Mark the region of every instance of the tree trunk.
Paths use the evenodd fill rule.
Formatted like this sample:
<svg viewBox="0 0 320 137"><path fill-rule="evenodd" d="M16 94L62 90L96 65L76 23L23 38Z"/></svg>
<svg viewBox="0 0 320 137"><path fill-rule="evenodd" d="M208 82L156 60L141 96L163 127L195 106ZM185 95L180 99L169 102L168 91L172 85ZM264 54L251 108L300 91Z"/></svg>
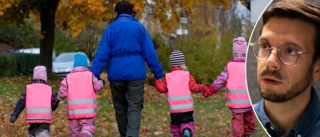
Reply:
<svg viewBox="0 0 320 137"><path fill-rule="evenodd" d="M52 58L54 43L55 20L55 14L59 1L60 0L42 0L41 7L40 11L38 12L40 13L41 27L40 47L39 64L40 65L44 65L46 68L48 77L51 77L52 75Z"/></svg>

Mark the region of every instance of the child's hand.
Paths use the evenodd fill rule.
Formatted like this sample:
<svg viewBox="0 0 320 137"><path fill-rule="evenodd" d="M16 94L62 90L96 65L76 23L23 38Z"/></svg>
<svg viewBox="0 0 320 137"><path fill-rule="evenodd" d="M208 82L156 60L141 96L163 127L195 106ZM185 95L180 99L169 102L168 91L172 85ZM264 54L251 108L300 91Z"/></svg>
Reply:
<svg viewBox="0 0 320 137"><path fill-rule="evenodd" d="M213 85L210 85L209 88L210 95L214 94L212 93L216 94L217 92L216 90L215 92Z"/></svg>
<svg viewBox="0 0 320 137"><path fill-rule="evenodd" d="M209 95L209 91L205 91L207 92L203 92L204 99L205 97L206 99Z"/></svg>
<svg viewBox="0 0 320 137"><path fill-rule="evenodd" d="M12 123L14 123L16 121L17 117L15 116L11 116L10 121Z"/></svg>
<svg viewBox="0 0 320 137"><path fill-rule="evenodd" d="M103 79L99 78L98 80L102 82L103 83L102 88L105 84L105 81Z"/></svg>
<svg viewBox="0 0 320 137"><path fill-rule="evenodd" d="M202 84L198 84L199 90L199 92L207 92L208 91L208 87L206 87L206 86Z"/></svg>

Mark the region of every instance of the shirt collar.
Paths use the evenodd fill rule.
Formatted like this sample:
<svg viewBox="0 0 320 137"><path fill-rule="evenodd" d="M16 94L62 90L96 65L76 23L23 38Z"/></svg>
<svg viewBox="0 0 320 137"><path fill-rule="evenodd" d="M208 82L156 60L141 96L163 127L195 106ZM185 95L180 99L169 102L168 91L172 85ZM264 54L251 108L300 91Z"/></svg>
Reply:
<svg viewBox="0 0 320 137"><path fill-rule="evenodd" d="M272 123L266 114L264 107L265 106L264 101L264 100L261 101L262 105L260 105L260 111L258 115L260 115L260 121L261 123L266 129L271 136L292 136L292 135L296 136L299 134L303 136L305 136L310 129L311 129L318 119L318 118L320 114L320 100L318 95L315 89L312 86L311 93L311 99L310 104L307 109L307 110L302 118L297 125L294 126L286 135L282 135L281 131L274 125Z"/></svg>
<svg viewBox="0 0 320 137"><path fill-rule="evenodd" d="M184 70L180 67L171 67L171 71L180 70Z"/></svg>
<svg viewBox="0 0 320 137"><path fill-rule="evenodd" d="M34 79L33 78L32 83L38 83L47 84L45 80L39 79Z"/></svg>
<svg viewBox="0 0 320 137"><path fill-rule="evenodd" d="M128 19L131 20L139 22L138 21L138 20L132 16L128 14L124 13L123 13L119 15L113 20L115 21L119 20L123 20L127 19L128 21Z"/></svg>

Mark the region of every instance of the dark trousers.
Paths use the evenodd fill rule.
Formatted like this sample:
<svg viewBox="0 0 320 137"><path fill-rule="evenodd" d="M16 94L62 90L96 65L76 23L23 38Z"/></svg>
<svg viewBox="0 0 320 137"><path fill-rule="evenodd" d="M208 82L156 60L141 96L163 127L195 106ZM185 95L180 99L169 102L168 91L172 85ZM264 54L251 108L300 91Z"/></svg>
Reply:
<svg viewBox="0 0 320 137"><path fill-rule="evenodd" d="M170 113L171 123L173 125L180 126L182 124L187 123L194 122L193 111L192 112L176 113Z"/></svg>
<svg viewBox="0 0 320 137"><path fill-rule="evenodd" d="M143 109L144 97L144 86L145 80L134 80L132 81L112 81L111 80L110 85L112 92L112 96L118 127L121 137L131 136L134 137L138 137L140 129L141 111Z"/></svg>
<svg viewBox="0 0 320 137"><path fill-rule="evenodd" d="M29 131L29 136L36 136L38 133L43 132L48 132L46 133L50 134L50 127L49 129L50 124L48 123L29 123L28 133Z"/></svg>
<svg viewBox="0 0 320 137"><path fill-rule="evenodd" d="M192 112L176 113L170 113L171 123L170 128L171 132L173 135L173 137L179 137L183 136L183 130L185 129L189 129L192 135L194 132L195 127L194 124L193 110Z"/></svg>

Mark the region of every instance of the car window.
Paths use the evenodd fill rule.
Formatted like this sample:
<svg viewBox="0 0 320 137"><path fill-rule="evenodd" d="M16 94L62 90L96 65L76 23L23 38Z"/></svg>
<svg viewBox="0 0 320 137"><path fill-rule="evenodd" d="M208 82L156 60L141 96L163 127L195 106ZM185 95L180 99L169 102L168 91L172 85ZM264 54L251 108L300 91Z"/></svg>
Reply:
<svg viewBox="0 0 320 137"><path fill-rule="evenodd" d="M75 54L62 54L64 55L60 55L56 58L55 62L70 62L74 61L74 58Z"/></svg>

